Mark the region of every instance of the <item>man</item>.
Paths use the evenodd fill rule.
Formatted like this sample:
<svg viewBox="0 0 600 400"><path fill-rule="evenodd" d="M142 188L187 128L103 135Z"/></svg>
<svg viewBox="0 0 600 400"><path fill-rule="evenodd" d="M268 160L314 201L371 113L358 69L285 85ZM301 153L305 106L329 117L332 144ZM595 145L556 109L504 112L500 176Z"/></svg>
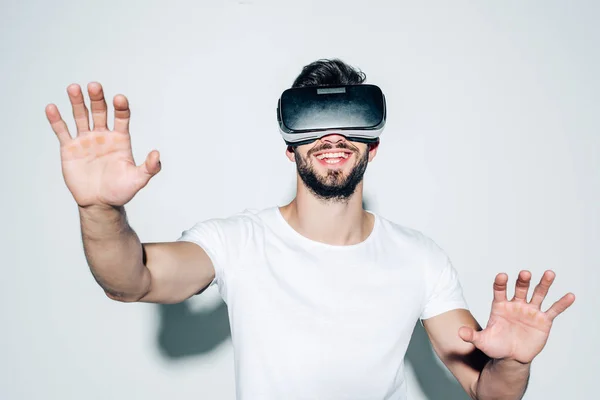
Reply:
<svg viewBox="0 0 600 400"><path fill-rule="evenodd" d="M179 303L215 283L228 306L234 350L238 399L405 399L404 357L416 320L421 320L436 352L470 397L476 399L521 399L526 389L532 360L545 346L553 320L574 302L574 294L568 293L543 313L541 305L555 276L552 271L545 271L530 300L526 300L532 274L521 270L512 300L506 298L508 275L501 273L494 280L492 310L488 325L483 331L468 310L456 272L445 253L428 237L362 208L363 173L378 151L379 139L361 140L342 131L322 133L296 144L287 140L286 157L297 165L297 195L290 204L258 211L248 210L227 218L199 222L172 243L142 243L127 222L124 205L161 170L158 151L152 151L141 166L134 165L128 131L130 112L127 99L120 94L114 97L115 120L112 132L107 128L107 108L100 83L88 84L93 127L90 131L88 111L78 84L68 86L78 135L72 139L55 105L47 105L46 115L60 142L63 177L79 208L84 249L91 271L109 298L123 302ZM364 85L365 75L339 60L320 60L304 67L292 88L348 88Z"/></svg>

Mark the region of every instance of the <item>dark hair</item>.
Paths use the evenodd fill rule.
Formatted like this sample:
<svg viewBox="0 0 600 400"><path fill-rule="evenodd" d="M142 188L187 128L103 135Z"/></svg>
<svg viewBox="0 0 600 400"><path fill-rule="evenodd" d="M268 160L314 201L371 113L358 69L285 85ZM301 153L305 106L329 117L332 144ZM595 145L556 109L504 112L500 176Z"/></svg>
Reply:
<svg viewBox="0 0 600 400"><path fill-rule="evenodd" d="M326 86L339 85L362 84L366 79L366 74L359 70L349 65L338 59L321 59L303 67L302 71L293 83L292 88L312 86Z"/></svg>

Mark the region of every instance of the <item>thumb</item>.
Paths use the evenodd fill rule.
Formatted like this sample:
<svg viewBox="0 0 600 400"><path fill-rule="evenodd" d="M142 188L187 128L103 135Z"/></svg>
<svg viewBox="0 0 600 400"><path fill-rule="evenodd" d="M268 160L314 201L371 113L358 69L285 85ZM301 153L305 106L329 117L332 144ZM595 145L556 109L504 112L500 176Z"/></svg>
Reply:
<svg viewBox="0 0 600 400"><path fill-rule="evenodd" d="M161 170L160 155L157 150L152 150L148 155L144 163L138 167L140 172L144 177L146 182L153 176L157 174Z"/></svg>
<svg viewBox="0 0 600 400"><path fill-rule="evenodd" d="M474 330L473 328L465 326L462 326L459 330L458 332L459 336L463 341L471 343L477 347L480 343L481 337L481 333Z"/></svg>

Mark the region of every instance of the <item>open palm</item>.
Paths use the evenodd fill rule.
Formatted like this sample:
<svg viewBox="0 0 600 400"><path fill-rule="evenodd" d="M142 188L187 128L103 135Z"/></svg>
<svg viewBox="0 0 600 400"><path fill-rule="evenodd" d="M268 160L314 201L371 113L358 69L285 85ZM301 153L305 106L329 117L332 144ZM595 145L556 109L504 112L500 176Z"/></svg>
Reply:
<svg viewBox="0 0 600 400"><path fill-rule="evenodd" d="M129 129L130 111L127 99L122 95L115 96L113 102L115 111L114 130L109 130L107 126L107 107L102 87L99 83L89 83L88 89L91 105L91 112L94 130L90 129L88 109L85 104L81 88L76 84L70 85L67 89L72 108L78 134L73 139L56 106L52 103L46 107L46 115L55 133L59 139L63 174L66 184L79 206L84 207L92 205L122 206L131 200L136 193L147 184L150 178L160 171L159 153L155 150L148 155L144 164L136 166L133 159Z"/></svg>
<svg viewBox="0 0 600 400"><path fill-rule="evenodd" d="M468 327L463 327L458 331L462 339L473 344L490 358L499 359L509 358L524 363L529 363L539 354L546 344L554 319L574 303L575 296L570 292L557 301L545 312L541 311L541 306L555 277L554 271L546 271L534 291L531 300L527 302L527 295L530 285L531 273L527 271L521 271L517 280L514 297L509 301L506 294L508 278L507 274L497 274L494 283L494 296L490 318L485 329L478 332Z"/></svg>

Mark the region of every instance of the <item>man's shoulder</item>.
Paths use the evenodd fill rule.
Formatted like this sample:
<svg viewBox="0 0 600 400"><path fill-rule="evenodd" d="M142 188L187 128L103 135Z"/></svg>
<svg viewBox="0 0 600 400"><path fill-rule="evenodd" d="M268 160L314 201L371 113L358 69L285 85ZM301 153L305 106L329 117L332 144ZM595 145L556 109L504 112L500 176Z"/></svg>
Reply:
<svg viewBox="0 0 600 400"><path fill-rule="evenodd" d="M235 212L224 218L224 220L243 221L259 223L263 223L264 221L274 217L274 216L277 211L277 207L273 206L272 207L260 208L247 208L241 211Z"/></svg>
<svg viewBox="0 0 600 400"><path fill-rule="evenodd" d="M427 251L437 251L441 250L435 241L421 230L393 221L379 214L373 213L378 219L380 224L380 228L388 238L398 243L406 245L420 248Z"/></svg>
<svg viewBox="0 0 600 400"><path fill-rule="evenodd" d="M213 217L203 222L210 222L217 225L234 227L235 226L253 226L262 225L270 219L274 218L277 208L273 206L271 207L259 209L253 208L247 208L240 211L234 212L224 216L217 217Z"/></svg>
<svg viewBox="0 0 600 400"><path fill-rule="evenodd" d="M225 240L235 243L241 244L251 239L255 238L265 225L265 221L269 218L274 218L271 216L275 211L273 207L261 210L248 208L241 211L227 214L223 216L215 216L199 220L193 226L182 233L180 240L183 238L206 238Z"/></svg>

